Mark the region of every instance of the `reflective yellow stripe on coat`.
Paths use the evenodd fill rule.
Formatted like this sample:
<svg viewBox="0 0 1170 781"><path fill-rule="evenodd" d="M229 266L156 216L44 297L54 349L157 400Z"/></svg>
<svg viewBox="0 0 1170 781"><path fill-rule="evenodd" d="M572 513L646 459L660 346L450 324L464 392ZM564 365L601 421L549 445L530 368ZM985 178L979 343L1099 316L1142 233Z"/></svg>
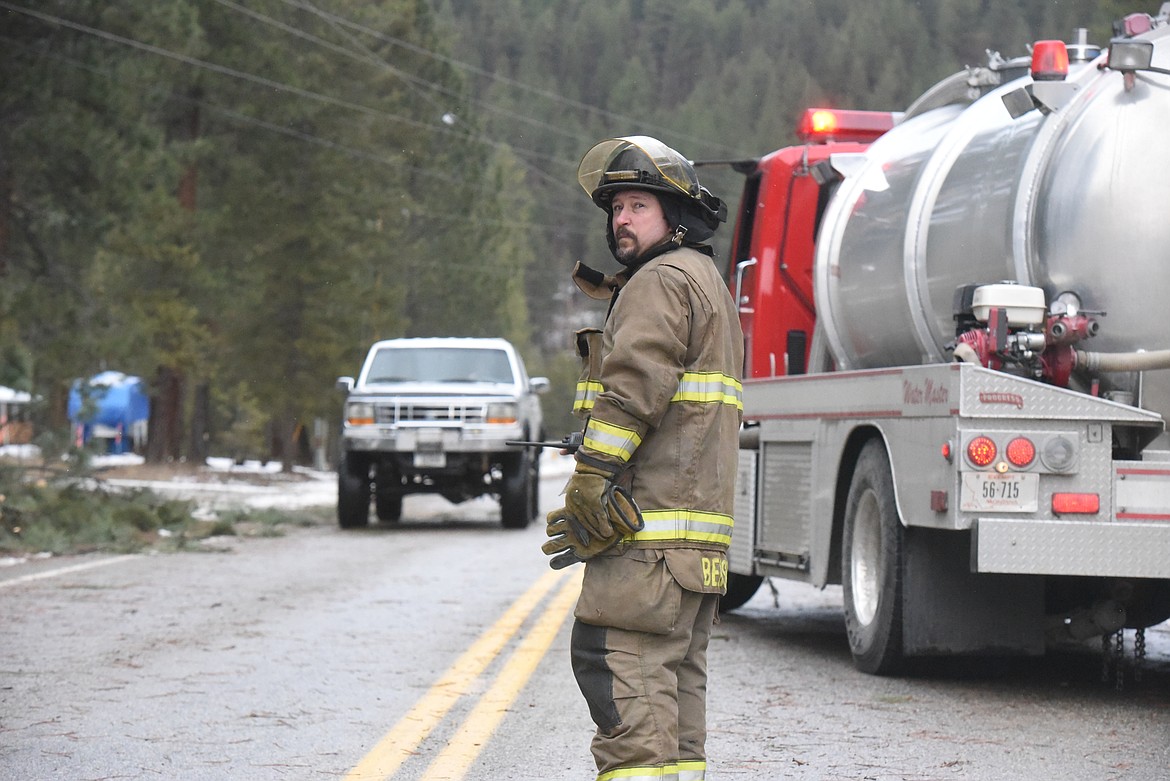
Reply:
<svg viewBox="0 0 1170 781"><path fill-rule="evenodd" d="M642 438L636 431L594 419L590 418L585 430L583 442L584 446L597 452L615 457L624 462L628 462L637 448L641 444Z"/></svg>
<svg viewBox="0 0 1170 781"><path fill-rule="evenodd" d="M678 390L671 399L671 403L716 403L727 404L742 410L742 384L734 378L720 372L688 372L683 375ZM611 424L590 420L585 433L585 446L628 462L642 438L634 431ZM604 391L604 386L596 380L578 381L574 403L573 411L592 410L597 395Z"/></svg>
<svg viewBox="0 0 1170 781"><path fill-rule="evenodd" d="M705 777L706 762L701 760L691 760L660 766L647 766L615 769L598 775L596 781L704 781Z"/></svg>
<svg viewBox="0 0 1170 781"><path fill-rule="evenodd" d="M573 412L592 410L596 397L603 389L602 383L590 380L578 382L573 407Z"/></svg>
<svg viewBox="0 0 1170 781"><path fill-rule="evenodd" d="M678 392L672 397L671 402L721 403L730 405L742 410L742 384L734 378L720 372L688 372L683 375Z"/></svg>
<svg viewBox="0 0 1170 781"><path fill-rule="evenodd" d="M642 530L627 538L636 541L688 541L729 546L734 522L732 516L718 513L681 509L669 510L644 510L642 514L645 524Z"/></svg>

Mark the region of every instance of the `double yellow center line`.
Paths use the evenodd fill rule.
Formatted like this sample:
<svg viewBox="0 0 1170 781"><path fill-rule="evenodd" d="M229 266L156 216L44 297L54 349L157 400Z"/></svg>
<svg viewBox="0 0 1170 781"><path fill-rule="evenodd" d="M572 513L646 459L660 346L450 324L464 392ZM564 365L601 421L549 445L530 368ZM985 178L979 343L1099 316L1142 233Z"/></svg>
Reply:
<svg viewBox="0 0 1170 781"><path fill-rule="evenodd" d="M547 651L579 594L583 567L547 572L531 587L482 635L454 663L346 777L344 781L383 781L390 778L442 721L457 701L471 690L473 684L522 627L530 614L559 581L563 581L560 589L458 729L450 743L432 762L423 777L456 780L462 779Z"/></svg>

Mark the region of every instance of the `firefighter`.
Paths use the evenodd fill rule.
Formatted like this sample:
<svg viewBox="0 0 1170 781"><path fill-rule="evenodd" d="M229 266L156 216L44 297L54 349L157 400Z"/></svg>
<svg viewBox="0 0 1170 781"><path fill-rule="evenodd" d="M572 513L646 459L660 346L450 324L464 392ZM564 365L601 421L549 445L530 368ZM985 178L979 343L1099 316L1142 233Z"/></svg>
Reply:
<svg viewBox="0 0 1170 781"><path fill-rule="evenodd" d="M623 269L610 276L577 264L573 280L590 296L611 299L603 330L578 333L578 346L585 368L575 407L587 421L573 474L565 487L565 507L549 514L545 548L555 569L584 560L586 564L571 639L572 670L597 727L591 746L599 779L697 781L706 778L706 650L720 596L726 589L742 397L743 339L736 308L714 264L708 240L726 216L726 205L699 184L693 165L675 151L649 136L603 140L584 156L577 172L580 184L607 216L607 242Z"/></svg>

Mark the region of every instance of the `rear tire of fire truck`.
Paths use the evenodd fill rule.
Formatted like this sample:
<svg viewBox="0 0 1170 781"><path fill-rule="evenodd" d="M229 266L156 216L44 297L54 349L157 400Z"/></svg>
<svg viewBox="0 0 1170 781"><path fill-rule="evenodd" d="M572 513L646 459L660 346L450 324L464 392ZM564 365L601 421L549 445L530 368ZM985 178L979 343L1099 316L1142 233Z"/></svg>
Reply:
<svg viewBox="0 0 1170 781"><path fill-rule="evenodd" d="M520 453L507 455L503 465L503 479L500 492L501 522L503 527L509 529L522 529L527 527L535 514L538 473L538 465L530 448L522 448Z"/></svg>
<svg viewBox="0 0 1170 781"><path fill-rule="evenodd" d="M742 606L750 600L756 593L763 581L763 577L728 573L727 592L719 599L719 613L732 611Z"/></svg>
<svg viewBox="0 0 1170 781"><path fill-rule="evenodd" d="M855 666L867 674L884 675L896 672L903 666L902 555L904 536L896 505L889 459L881 439L873 439L863 446L853 474L846 505L842 543L842 577L846 631Z"/></svg>
<svg viewBox="0 0 1170 781"><path fill-rule="evenodd" d="M338 466L338 518L340 527L346 529L367 526L369 522L369 510L371 495L371 485L368 465L364 460L357 458L343 451Z"/></svg>

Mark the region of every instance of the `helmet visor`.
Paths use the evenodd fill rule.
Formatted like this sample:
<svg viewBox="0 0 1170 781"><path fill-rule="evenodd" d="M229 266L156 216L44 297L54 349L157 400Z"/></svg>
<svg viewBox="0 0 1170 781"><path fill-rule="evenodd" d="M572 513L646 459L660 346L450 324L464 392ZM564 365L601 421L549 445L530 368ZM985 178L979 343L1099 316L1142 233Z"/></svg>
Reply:
<svg viewBox="0 0 1170 781"><path fill-rule="evenodd" d="M578 181L587 194L592 198L599 187L627 182L633 187L640 183L652 183L661 188L677 189L681 195L695 197L699 190L698 180L691 165L677 152L656 139L646 136L632 136L611 139L598 143L586 153L579 164ZM618 156L630 150L636 150L642 153L653 170L632 169L628 170L614 170L613 163Z"/></svg>

